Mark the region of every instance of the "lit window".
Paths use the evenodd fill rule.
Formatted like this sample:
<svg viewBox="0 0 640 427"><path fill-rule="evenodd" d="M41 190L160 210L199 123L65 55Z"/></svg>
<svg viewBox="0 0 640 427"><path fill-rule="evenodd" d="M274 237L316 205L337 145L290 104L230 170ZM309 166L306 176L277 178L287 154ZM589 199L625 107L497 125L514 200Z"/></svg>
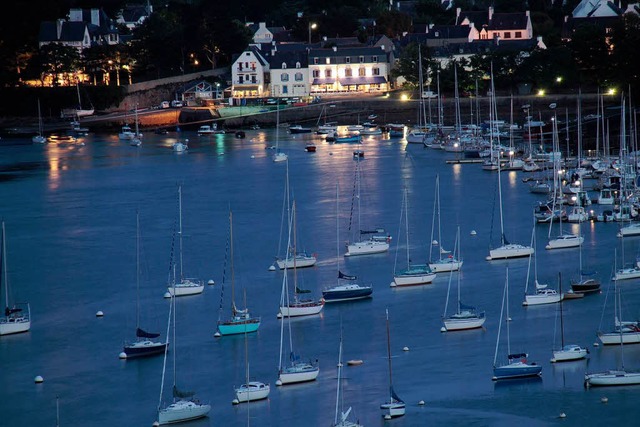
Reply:
<svg viewBox="0 0 640 427"><path fill-rule="evenodd" d="M329 78L332 77L332 70L328 69L329 70L325 70L325 77Z"/></svg>
<svg viewBox="0 0 640 427"><path fill-rule="evenodd" d="M361 67L360 69L359 67L358 74L360 77L364 77L366 74L365 68L363 67Z"/></svg>

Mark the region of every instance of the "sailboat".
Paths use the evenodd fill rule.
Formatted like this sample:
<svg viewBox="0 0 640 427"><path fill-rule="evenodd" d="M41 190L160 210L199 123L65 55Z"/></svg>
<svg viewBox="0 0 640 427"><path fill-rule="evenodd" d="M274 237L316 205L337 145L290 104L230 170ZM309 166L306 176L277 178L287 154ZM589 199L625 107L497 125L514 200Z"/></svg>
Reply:
<svg viewBox="0 0 640 427"><path fill-rule="evenodd" d="M83 109L81 99L79 87L79 83L76 84L77 91L78 103L78 107L76 111L75 110L75 115L78 119L79 118L92 115L94 114L95 110L93 107L88 109Z"/></svg>
<svg viewBox="0 0 640 427"><path fill-rule="evenodd" d="M614 251L615 268L614 269L615 273L612 279L616 281L632 279L640 278L640 266L638 266L638 262L632 265L625 267L624 262L625 258L624 251L624 237L621 241L622 253L622 268L618 269L617 266L617 250Z"/></svg>
<svg viewBox="0 0 640 427"><path fill-rule="evenodd" d="M139 131L139 130L138 107L136 103L135 114L135 132L133 138L131 138L130 143L131 146L136 146L138 147L142 145L142 143L141 139L142 135Z"/></svg>
<svg viewBox="0 0 640 427"><path fill-rule="evenodd" d="M18 303L10 304L10 300L7 264L6 235L4 220L2 226L0 265L0 295L2 286L4 286L4 314L0 319L0 336L5 335L21 333L29 331L31 324L30 304L26 303Z"/></svg>
<svg viewBox="0 0 640 427"><path fill-rule="evenodd" d="M289 301L288 285L285 290L284 284L288 284L287 277L288 275L286 266L283 279L283 292L280 307L279 316L292 317L297 316L314 315L320 313L324 305L324 301L320 300L303 299L298 295L304 292L298 287L297 278L297 272L296 257L293 261L294 291L294 296L293 301ZM291 218L289 222L289 229L288 248L287 252L296 253L296 206L294 201L292 207Z"/></svg>
<svg viewBox="0 0 640 427"><path fill-rule="evenodd" d="M314 254L310 255L303 251L297 251L297 242L294 247L288 247L285 258L276 258L276 264L281 271L286 268L290 269L294 267L294 262L296 268L301 268L315 266L317 260ZM285 192L283 208L283 224L284 222L285 213L284 204L286 204L288 213L290 204L289 197L290 193L289 180L289 172L288 163L287 161L286 170ZM289 213L286 217L290 218ZM275 271L275 267L271 269Z"/></svg>
<svg viewBox="0 0 640 427"><path fill-rule="evenodd" d="M356 157L356 176L355 178L356 184L354 189L355 193L354 197L357 201L357 213L358 211L357 224L358 230L356 238L354 235L354 242L347 242L347 251L344 256L364 255L385 252L389 249L390 236L384 234L384 229L364 230L361 227L361 188L360 157ZM351 217L350 219L349 229L351 229ZM372 237L365 238L368 234ZM351 212L354 212L352 207Z"/></svg>
<svg viewBox="0 0 640 427"><path fill-rule="evenodd" d="M340 269L340 250L339 227L338 185L336 188L336 215L337 255L336 260L338 277L338 282L335 286L329 287L322 291L324 303L347 301L368 298L372 296L372 285L362 285L357 282L357 276L344 274Z"/></svg>
<svg viewBox="0 0 640 427"><path fill-rule="evenodd" d="M579 277L577 281L571 281L571 291L574 293L579 293L583 294L597 292L600 290L601 282L596 278L592 276L596 273L586 273L583 271L582 254L582 250L583 244L579 244ZM581 223L578 227L579 232L579 236L581 236L581 230L582 226Z"/></svg>
<svg viewBox="0 0 640 427"><path fill-rule="evenodd" d="M406 247L407 265L406 269L396 269L394 264L394 280L391 285L392 287L397 286L404 286L426 284L431 283L436 276L436 275L427 264L411 264L409 238L408 215L408 202L407 189L405 188L401 212L404 212L404 219L406 231ZM399 246L398 244L396 252L396 265L397 263ZM402 221L402 213L401 214L401 223Z"/></svg>
<svg viewBox="0 0 640 427"><path fill-rule="evenodd" d="M533 252L529 257L527 276L525 287L525 299L522 304L524 306L547 304L560 302L563 298L562 294L557 292L555 289L550 289L547 284L539 283L537 273L537 256ZM528 293L528 289L532 258L534 262L534 277L535 293L531 294ZM536 248L535 223L532 230L531 243L532 247Z"/></svg>
<svg viewBox="0 0 640 427"><path fill-rule="evenodd" d="M530 246L526 246L519 244L509 243L505 237L502 200L501 175L501 170L500 163L498 160L498 171L497 175L498 183L499 208L501 233L501 246L490 250L490 255L485 259L490 260L503 259L528 256L534 253L534 249Z"/></svg>
<svg viewBox="0 0 640 427"><path fill-rule="evenodd" d="M390 341L390 333L388 309L386 309L386 318L387 340L388 363L389 367L389 399L379 407L383 410L383 415L386 419L403 416L405 413L406 405L396 394L393 387L392 372L391 350Z"/></svg>
<svg viewBox="0 0 640 427"><path fill-rule="evenodd" d="M597 331L597 335L603 345L626 344L636 344L640 343L640 321L627 321L623 320L621 300L621 296L618 291L617 282L613 281L615 287L614 300L614 321L613 330L610 332ZM603 313L606 307L606 303L608 298L608 291L603 309Z"/></svg>
<svg viewBox="0 0 640 427"><path fill-rule="evenodd" d="M245 354L246 383L235 389L236 399L231 403L236 404L244 402L248 402L267 398L270 392L270 385L257 381L250 381L249 368L248 343L247 335L248 331L246 327L244 328Z"/></svg>
<svg viewBox="0 0 640 427"><path fill-rule="evenodd" d="M176 279L174 273L173 282L168 285L168 291L170 295L180 296L193 295L202 293L204 289L204 285L203 281L193 278L185 278L183 274L183 241L182 218L182 205L181 186L178 186L179 216L179 268L180 266L179 274L180 282L175 283Z"/></svg>
<svg viewBox="0 0 640 427"><path fill-rule="evenodd" d="M163 404L163 397L166 367L167 363L168 345L165 349L162 376L162 382L158 407L158 425L170 424L192 420L207 416L211 409L210 405L201 403L194 397L196 392L190 391L182 391L177 388L177 367L176 356L177 352L176 337L176 312L175 293L174 291L171 301L169 317L169 323L167 327L167 337L169 333L169 327L173 326L173 341L174 345L173 354L173 375L172 402L168 404Z"/></svg>
<svg viewBox="0 0 640 427"><path fill-rule="evenodd" d="M407 143L415 143L424 144L432 142L435 134L429 131L426 122L426 118L423 91L423 71L421 50L419 45L418 65L419 83L419 92L418 115L417 126L412 129L407 133L406 138Z"/></svg>
<svg viewBox="0 0 640 427"><path fill-rule="evenodd" d="M560 320L561 342L561 347L557 350L553 350L553 357L551 360L552 363L558 362L579 360L585 358L589 351L587 349L575 344L565 344L564 337L563 306L562 299L560 302ZM559 285L560 291L562 284L562 277L560 272L559 274Z"/></svg>
<svg viewBox="0 0 640 427"><path fill-rule="evenodd" d="M285 153L279 150L279 132L280 128L279 115L279 102L276 106L276 142L275 147L276 151L272 159L275 162L282 162L288 160L288 155Z"/></svg>
<svg viewBox="0 0 640 427"><path fill-rule="evenodd" d="M541 374L542 367L534 363L527 363L528 353L518 353L512 354L510 346L509 309L508 298L509 274L507 266L505 285L502 302L500 321L497 338L493 366L493 380L511 379L518 378L538 376ZM502 324L505 319L503 315L505 311L505 303L506 305L507 339L507 364L503 365L497 365L497 360Z"/></svg>
<svg viewBox="0 0 640 427"><path fill-rule="evenodd" d="M444 310L443 319L444 326L441 328L441 332L465 330L479 328L483 326L486 320L484 312L478 312L475 307L462 304L460 290L461 272L458 273L457 284L457 308L456 312L448 316L447 315L448 306L453 270L451 270L450 274L446 301ZM456 242L454 246L454 252L460 253L460 231L458 226L456 237Z"/></svg>
<svg viewBox="0 0 640 427"><path fill-rule="evenodd" d="M291 329L291 322L290 317L294 314L307 307L300 307L301 302L294 298L294 305L289 301L288 276L285 271L282 288L280 308L280 312L284 317L281 324L280 343L280 353L278 369L278 378L276 385L290 384L311 381L315 380L319 373L319 368L317 362L307 361L301 360L300 356L294 352L293 345L293 337ZM284 338L285 322L287 325L289 350L289 363L284 363ZM320 304L320 310L315 311L307 314L317 314L322 308L322 301Z"/></svg>
<svg viewBox="0 0 640 427"><path fill-rule="evenodd" d="M43 134L43 122L41 112L41 107L39 98L37 103L38 107L38 134L32 137L32 142L42 144L46 143L46 138Z"/></svg>
<svg viewBox="0 0 640 427"><path fill-rule="evenodd" d="M442 247L441 223L440 208L440 197L439 174L436 176L434 205L434 210L432 220L431 242L429 257L429 267L434 273L453 271L457 271L462 267L463 261L452 255ZM439 247L439 254L438 258L434 260L432 257L432 250L435 245L434 242L434 233L436 221L437 216L438 235L438 239L437 243ZM445 257L442 255L448 255Z"/></svg>
<svg viewBox="0 0 640 427"><path fill-rule="evenodd" d="M354 422L349 420L348 418L353 408L349 407L345 412L343 410L342 385L342 379L341 375L343 366L342 361L342 333L340 339L339 351L337 380L336 405L334 422L332 423L332 427L364 427L358 421Z"/></svg>
<svg viewBox="0 0 640 427"><path fill-rule="evenodd" d="M584 381L585 387L596 386L610 386L633 385L640 385L640 372L636 371L626 371L624 364L624 350L623 327L621 324L618 328L618 332L619 336L618 341L620 344L621 365L619 369L610 370L597 373L585 373L585 379ZM616 287L616 295L614 295L615 303L619 307L621 298L620 292Z"/></svg>
<svg viewBox="0 0 640 427"><path fill-rule="evenodd" d="M167 341L163 342L154 341L153 339L158 338L161 334L148 332L140 328L140 296L139 292L140 284L140 237L139 214L136 217L136 341L129 343L125 343L123 351L127 358L141 357L155 355L164 353L168 343Z"/></svg>
<svg viewBox="0 0 640 427"><path fill-rule="evenodd" d="M218 330L215 335L217 337L224 335L229 335L245 333L251 333L257 331L261 323L260 317L252 317L249 312L245 303L245 308L241 310L236 307L235 300L235 276L234 267L232 213L230 210L229 215L229 236L227 244L227 248L229 251L230 268L231 272L231 305L232 315L229 320L223 321L219 319L217 325ZM220 312L221 314L224 291L221 292ZM223 276L223 287L225 281Z"/></svg>

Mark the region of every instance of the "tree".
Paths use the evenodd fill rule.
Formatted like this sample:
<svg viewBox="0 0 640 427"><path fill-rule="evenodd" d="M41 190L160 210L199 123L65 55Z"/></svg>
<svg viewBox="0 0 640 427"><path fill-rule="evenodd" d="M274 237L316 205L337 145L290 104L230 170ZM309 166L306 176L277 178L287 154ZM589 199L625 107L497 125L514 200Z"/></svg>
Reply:
<svg viewBox="0 0 640 427"><path fill-rule="evenodd" d="M604 32L601 28L592 24L582 24L575 29L569 44L570 49L580 75L580 79L582 82L594 84L599 86L605 83L609 74L609 52Z"/></svg>
<svg viewBox="0 0 640 427"><path fill-rule="evenodd" d="M400 36L405 32L410 32L412 25L411 17L408 14L393 10L383 12L376 20L377 28L376 30L378 34L384 34L392 39Z"/></svg>
<svg viewBox="0 0 640 427"><path fill-rule="evenodd" d="M411 43L404 48L395 67L391 71L392 77L401 77L405 79L406 83L409 87L417 87L419 83L419 48L422 59L423 83L427 83L431 76L435 76L435 71L438 67L438 63L432 59L428 47L415 43Z"/></svg>
<svg viewBox="0 0 640 427"><path fill-rule="evenodd" d="M61 77L63 85L75 84L75 81L71 81L71 76L76 73L80 66L80 55L77 49L58 43L53 43L42 46L39 57L40 61L41 73L52 75L53 79L53 86L59 85L59 80Z"/></svg>
<svg viewBox="0 0 640 427"><path fill-rule="evenodd" d="M610 43L612 47L611 64L611 79L616 82L620 83L624 88L631 87L637 91L640 86L640 72L635 61L630 59L636 57L640 44L640 16L629 13L624 15L622 21L614 27L611 36Z"/></svg>

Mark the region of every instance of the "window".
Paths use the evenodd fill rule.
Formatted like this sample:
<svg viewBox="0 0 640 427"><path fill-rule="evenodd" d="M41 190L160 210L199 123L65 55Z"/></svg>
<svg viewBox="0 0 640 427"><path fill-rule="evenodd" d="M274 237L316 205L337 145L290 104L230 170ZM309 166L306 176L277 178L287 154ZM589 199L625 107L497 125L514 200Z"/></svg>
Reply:
<svg viewBox="0 0 640 427"><path fill-rule="evenodd" d="M316 70L318 69L312 71L312 76L315 78L319 78L320 76L320 70Z"/></svg>
<svg viewBox="0 0 640 427"><path fill-rule="evenodd" d="M251 82L254 83L256 83L256 77L254 74L251 78Z"/></svg>
<svg viewBox="0 0 640 427"><path fill-rule="evenodd" d="M299 72L297 73L295 73L295 81L303 81L303 74Z"/></svg>
<svg viewBox="0 0 640 427"><path fill-rule="evenodd" d="M360 63L364 63L365 62L364 57L365 56L359 56L359 61Z"/></svg>
<svg viewBox="0 0 640 427"><path fill-rule="evenodd" d="M505 32L504 34L504 38L506 39L510 39L511 37L511 33L509 32Z"/></svg>
<svg viewBox="0 0 640 427"><path fill-rule="evenodd" d="M282 75L281 73L281 81L283 81L284 82L289 81L289 75L287 73L283 73Z"/></svg>
<svg viewBox="0 0 640 427"><path fill-rule="evenodd" d="M318 58L313 58L313 64L317 65L318 63Z"/></svg>
<svg viewBox="0 0 640 427"><path fill-rule="evenodd" d="M372 61L373 63L377 63L378 61L378 56L372 56Z"/></svg>
<svg viewBox="0 0 640 427"><path fill-rule="evenodd" d="M332 70L328 69L329 70L325 70L325 77L329 78L332 77Z"/></svg>
<svg viewBox="0 0 640 427"><path fill-rule="evenodd" d="M345 63L349 64L350 62L351 64L351 59L350 57L346 57L345 59Z"/></svg>
<svg viewBox="0 0 640 427"><path fill-rule="evenodd" d="M326 64L330 64L330 59L328 56L325 61Z"/></svg>
<svg viewBox="0 0 640 427"><path fill-rule="evenodd" d="M296 62L296 69L300 69L301 67L301 66L300 62Z"/></svg>
<svg viewBox="0 0 640 427"><path fill-rule="evenodd" d="M243 84L244 83L244 79L243 75L239 75L239 84Z"/></svg>
<svg viewBox="0 0 640 427"><path fill-rule="evenodd" d="M516 31L515 34L515 38L519 39L522 38L522 32L518 31Z"/></svg>
<svg viewBox="0 0 640 427"><path fill-rule="evenodd" d="M365 68L364 67L360 67L358 71L358 75L361 77L364 77L366 74Z"/></svg>
<svg viewBox="0 0 640 427"><path fill-rule="evenodd" d="M345 71L345 77L352 77L352 69L350 68L346 68Z"/></svg>
<svg viewBox="0 0 640 427"><path fill-rule="evenodd" d="M287 68L287 64L283 62L282 65L283 66L280 68L285 69Z"/></svg>
<svg viewBox="0 0 640 427"><path fill-rule="evenodd" d="M372 75L377 76L381 75L380 74L380 69L378 68L373 68L372 71Z"/></svg>
<svg viewBox="0 0 640 427"><path fill-rule="evenodd" d="M251 53L247 52L246 51L245 56L250 56L250 54Z"/></svg>
<svg viewBox="0 0 640 427"><path fill-rule="evenodd" d="M288 92L288 87L287 85L283 85L282 88L282 92L283 94L287 94Z"/></svg>

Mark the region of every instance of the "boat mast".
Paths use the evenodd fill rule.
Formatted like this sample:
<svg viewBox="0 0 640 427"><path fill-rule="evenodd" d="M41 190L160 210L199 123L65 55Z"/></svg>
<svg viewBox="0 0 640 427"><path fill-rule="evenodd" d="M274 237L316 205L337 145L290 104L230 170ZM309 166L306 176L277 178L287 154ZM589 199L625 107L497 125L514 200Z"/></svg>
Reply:
<svg viewBox="0 0 640 427"><path fill-rule="evenodd" d="M338 372L337 379L338 384L337 388L336 399L336 408L335 415L334 426L338 426L338 418L340 399L341 377L341 372L342 364L341 360L342 354L342 332L341 332L339 348Z"/></svg>
<svg viewBox="0 0 640 427"><path fill-rule="evenodd" d="M160 391L158 407L159 412L162 405L162 399L165 380L166 366L167 360L167 356L169 345L169 338L172 316L173 308L175 297L175 283L174 285L174 291L170 298L171 298L166 334L167 338L167 343L165 346L162 374L161 387ZM175 335L174 337L174 346L175 344ZM174 355L175 357L175 350Z"/></svg>
<svg viewBox="0 0 640 427"><path fill-rule="evenodd" d="M506 273L506 278L505 291L506 299L505 297L506 307L506 311L507 333L507 354L509 355L511 354L510 345L510 322L511 320L509 314L509 277L508 268L507 266Z"/></svg>
<svg viewBox="0 0 640 427"><path fill-rule="evenodd" d="M388 307L386 310L386 318L387 340L388 359L389 371L389 383L390 399L390 403L393 403L394 398L393 397L393 393L392 370L391 352L390 347L390 331L389 320Z"/></svg>
<svg viewBox="0 0 640 427"><path fill-rule="evenodd" d="M435 227L435 222L437 210L439 197L439 175L436 175L435 186L434 200L432 220L431 237L430 239L431 241L429 248L429 256L428 261L432 261L432 251L434 246L433 242Z"/></svg>
<svg viewBox="0 0 640 427"><path fill-rule="evenodd" d="M177 376L176 355L177 351L176 338L176 311L175 298L176 300L175 291L175 281L174 279L173 290L173 295L171 299L173 306L173 341L174 345L173 354L173 389L175 392L177 385ZM174 265L174 278L175 276L175 263ZM175 399L175 393L174 396Z"/></svg>
<svg viewBox="0 0 640 427"><path fill-rule="evenodd" d="M408 201L407 188L405 187L404 197L405 219L406 240L407 250L406 248L407 256L407 269L410 269L410 259L409 238L408 217Z"/></svg>
<svg viewBox="0 0 640 427"><path fill-rule="evenodd" d="M456 236L456 241L454 245L454 250L453 252L454 256L454 260L458 260L461 259L460 254L461 247L460 234L460 228L458 225ZM460 290L461 274L460 270L457 275L457 313L460 314L461 310L460 306L461 298ZM461 264L458 269L461 270ZM459 255L455 258L456 253ZM457 253L456 251L457 248Z"/></svg>
<svg viewBox="0 0 640 427"><path fill-rule="evenodd" d="M9 305L8 298L8 278L6 264L6 253L5 230L5 224L2 220L2 239L1 256L0 269L2 270L0 279L1 279L0 284L4 283L5 291L5 306L7 309ZM8 312L5 310L5 314Z"/></svg>
<svg viewBox="0 0 640 427"><path fill-rule="evenodd" d="M505 304L506 295L508 284L508 266L506 269L506 274L505 287L503 291L503 296L501 308L500 320L499 324L495 350L494 357L493 367L496 367L498 351L499 344L502 324Z"/></svg>
<svg viewBox="0 0 640 427"><path fill-rule="evenodd" d="M183 279L183 244L182 221L182 205L181 186L178 187L179 201L179 241L180 263L180 276L181 282Z"/></svg>
<svg viewBox="0 0 640 427"><path fill-rule="evenodd" d="M140 316L140 312L139 308L140 302L139 290L140 272L140 242L139 219L139 211L136 212L136 334L140 324L139 320Z"/></svg>
<svg viewBox="0 0 640 427"><path fill-rule="evenodd" d="M562 276L560 271L559 274L559 292L561 296L560 301L560 310L561 332L561 349L565 348L564 347L564 335L563 314L563 306L562 287Z"/></svg>
<svg viewBox="0 0 640 427"><path fill-rule="evenodd" d="M234 267L233 244L233 240L232 217L232 212L230 209L229 214L229 234L230 256L231 278L231 289L232 311L232 315L235 316L237 311L235 304L235 276Z"/></svg>

